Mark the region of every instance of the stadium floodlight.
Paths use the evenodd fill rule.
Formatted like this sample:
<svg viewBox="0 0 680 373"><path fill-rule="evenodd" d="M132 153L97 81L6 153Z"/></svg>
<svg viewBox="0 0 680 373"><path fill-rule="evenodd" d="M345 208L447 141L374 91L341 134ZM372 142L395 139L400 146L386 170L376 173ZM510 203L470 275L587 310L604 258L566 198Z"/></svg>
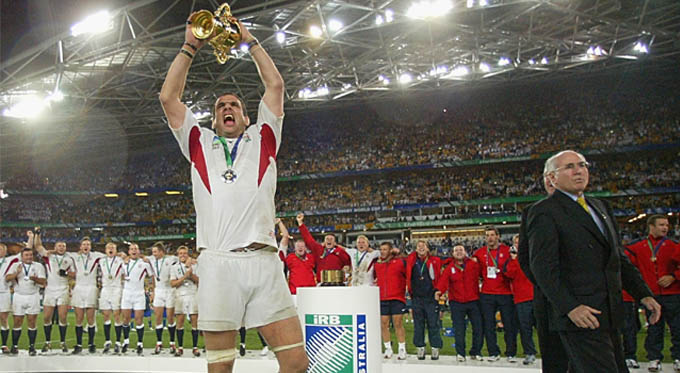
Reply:
<svg viewBox="0 0 680 373"><path fill-rule="evenodd" d="M490 66L486 63L483 62L479 64L479 70L485 73L491 72L489 71L491 70Z"/></svg>
<svg viewBox="0 0 680 373"><path fill-rule="evenodd" d="M16 104L9 108L7 108L3 111L3 115L7 117L11 117L23 119L30 119L38 117L42 111L46 108L48 101L35 95L28 95L19 100Z"/></svg>
<svg viewBox="0 0 680 373"><path fill-rule="evenodd" d="M487 6L488 4L488 0L479 0L479 6Z"/></svg>
<svg viewBox="0 0 680 373"><path fill-rule="evenodd" d="M536 63L534 59L529 59L528 61L529 65L534 65Z"/></svg>
<svg viewBox="0 0 680 373"><path fill-rule="evenodd" d="M166 192L165 190L165 194L170 195L179 195L183 193L180 191L171 190L167 190Z"/></svg>
<svg viewBox="0 0 680 373"><path fill-rule="evenodd" d="M59 90L57 90L45 98L50 101L57 102L62 101L64 97L63 93Z"/></svg>
<svg viewBox="0 0 680 373"><path fill-rule="evenodd" d="M639 41L634 45L633 50L636 52L643 54L648 54L649 52L648 46L644 43L640 41Z"/></svg>
<svg viewBox="0 0 680 373"><path fill-rule="evenodd" d="M389 23L393 21L394 19L394 12L390 9L386 9L385 14L385 21Z"/></svg>
<svg viewBox="0 0 680 373"><path fill-rule="evenodd" d="M194 118L198 120L201 120L211 116L211 112L209 111L201 111L203 112L198 112L193 114Z"/></svg>
<svg viewBox="0 0 680 373"><path fill-rule="evenodd" d="M380 25L384 23L385 20L384 19L382 15L377 15L375 21L376 25Z"/></svg>
<svg viewBox="0 0 680 373"><path fill-rule="evenodd" d="M591 46L587 49L586 54L586 55L591 56L603 56L607 54L607 53L603 48L598 45L599 46Z"/></svg>
<svg viewBox="0 0 680 373"><path fill-rule="evenodd" d="M467 0L467 8L472 8L474 5L474 0Z"/></svg>
<svg viewBox="0 0 680 373"><path fill-rule="evenodd" d="M449 0L439 0L429 1L426 0L418 2L412 4L407 11L406 14L409 18L418 19L422 19L442 16L449 12L453 7L453 3Z"/></svg>
<svg viewBox="0 0 680 373"><path fill-rule="evenodd" d="M317 88L315 96L317 97L320 96L324 96L329 94L329 90L327 86L323 86L318 88Z"/></svg>
<svg viewBox="0 0 680 373"><path fill-rule="evenodd" d="M378 80L382 82L384 86L390 84L390 79L386 77L383 75L379 75Z"/></svg>
<svg viewBox="0 0 680 373"><path fill-rule="evenodd" d="M342 22L336 19L331 19L328 24L329 30L334 33L338 31L344 26Z"/></svg>
<svg viewBox="0 0 680 373"><path fill-rule="evenodd" d="M282 31L278 31L276 34L276 39L279 44L283 44L285 42L286 36L284 32Z"/></svg>
<svg viewBox="0 0 680 373"><path fill-rule="evenodd" d="M119 195L115 193L107 193L103 195L107 198L118 198Z"/></svg>
<svg viewBox="0 0 680 373"><path fill-rule="evenodd" d="M548 61L547 57L543 57L540 62L540 64L543 64L544 65L549 63L549 59Z"/></svg>
<svg viewBox="0 0 680 373"><path fill-rule="evenodd" d="M407 84L411 82L413 79L410 73L402 73L399 77L399 83L403 84Z"/></svg>
<svg viewBox="0 0 680 373"><path fill-rule="evenodd" d="M501 57L498 62L498 66L505 66L511 64L511 60L509 58L505 57Z"/></svg>
<svg viewBox="0 0 680 373"><path fill-rule="evenodd" d="M315 38L319 38L322 36L323 32L319 26L313 25L311 25L309 31L311 36Z"/></svg>
<svg viewBox="0 0 680 373"><path fill-rule="evenodd" d="M103 10L87 17L82 21L75 24L71 27L71 35L76 37L82 34L96 34L108 31L113 28L113 21L108 11L107 10Z"/></svg>
<svg viewBox="0 0 680 373"><path fill-rule="evenodd" d="M459 77L461 77L466 75L469 73L469 69L465 66L459 66L455 68L454 68L452 72L452 76Z"/></svg>
<svg viewBox="0 0 680 373"><path fill-rule="evenodd" d="M145 192L136 192L135 195L139 197L144 197L149 196L149 193Z"/></svg>

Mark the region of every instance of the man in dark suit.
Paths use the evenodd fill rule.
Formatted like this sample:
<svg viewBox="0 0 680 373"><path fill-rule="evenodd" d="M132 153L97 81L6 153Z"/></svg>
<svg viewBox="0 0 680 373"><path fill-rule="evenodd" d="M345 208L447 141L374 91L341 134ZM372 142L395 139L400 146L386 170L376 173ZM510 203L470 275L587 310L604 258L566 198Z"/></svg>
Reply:
<svg viewBox="0 0 680 373"><path fill-rule="evenodd" d="M623 326L622 288L626 290L652 312L650 323L656 323L660 317L661 307L654 299L650 290L644 282L639 272L630 262L620 246L618 229L610 206L605 202L592 198L585 199L583 193L589 181L588 163L582 155L573 151L563 151L548 159L546 170L552 184L557 189L551 196L537 203L528 211L526 229L529 248L530 268L538 286L547 297L550 304L547 315L550 329L558 332L569 357L570 369L576 373L595 372L628 372L624 359L619 329Z"/></svg>
<svg viewBox="0 0 680 373"><path fill-rule="evenodd" d="M558 333L554 331L549 331L548 318L548 308L550 305L547 298L536 284L536 281L530 268L528 241L526 235L526 220L528 212L534 204L524 207L522 212L520 229L519 234L518 255L518 259L521 269L527 277L534 285L534 299L533 303L539 347L541 355L541 362L542 372L547 373L566 373L568 370L568 357ZM548 195L552 195L555 190L550 181L545 169L544 168L543 181L544 187Z"/></svg>

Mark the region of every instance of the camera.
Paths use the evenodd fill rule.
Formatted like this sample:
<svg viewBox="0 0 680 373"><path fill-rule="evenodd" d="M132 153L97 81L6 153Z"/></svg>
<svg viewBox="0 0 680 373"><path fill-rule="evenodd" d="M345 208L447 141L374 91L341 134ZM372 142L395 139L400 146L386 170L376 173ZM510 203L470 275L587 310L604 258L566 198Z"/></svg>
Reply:
<svg viewBox="0 0 680 373"><path fill-rule="evenodd" d="M511 248L509 252L511 253L509 254L517 254L517 249L513 247L514 248Z"/></svg>
<svg viewBox="0 0 680 373"><path fill-rule="evenodd" d="M67 277L67 271L64 269L60 269L59 271L59 275L63 277Z"/></svg>
<svg viewBox="0 0 680 373"><path fill-rule="evenodd" d="M35 227L34 232L35 235L40 235L41 233L41 228L39 227Z"/></svg>

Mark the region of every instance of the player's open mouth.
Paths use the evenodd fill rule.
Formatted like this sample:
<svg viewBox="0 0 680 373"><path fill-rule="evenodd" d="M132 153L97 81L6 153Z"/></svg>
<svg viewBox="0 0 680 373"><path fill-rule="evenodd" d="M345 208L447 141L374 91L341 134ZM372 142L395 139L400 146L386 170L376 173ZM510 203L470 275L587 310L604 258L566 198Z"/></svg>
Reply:
<svg viewBox="0 0 680 373"><path fill-rule="evenodd" d="M235 123L234 116L230 114L228 114L224 116L223 120L225 124L230 125L234 125Z"/></svg>

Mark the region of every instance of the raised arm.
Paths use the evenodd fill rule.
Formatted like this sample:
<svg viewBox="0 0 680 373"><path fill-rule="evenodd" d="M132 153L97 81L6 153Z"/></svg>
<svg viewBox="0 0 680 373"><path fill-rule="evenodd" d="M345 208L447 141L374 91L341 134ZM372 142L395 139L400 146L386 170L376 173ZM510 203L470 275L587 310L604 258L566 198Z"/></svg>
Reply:
<svg viewBox="0 0 680 373"><path fill-rule="evenodd" d="M243 25L239 20L238 22L242 31L242 40L250 46L249 52L257 68L260 77L265 87L265 91L263 100L271 112L278 117L283 115L284 82L272 59L265 50Z"/></svg>
<svg viewBox="0 0 680 373"><path fill-rule="evenodd" d="M205 43L205 40L200 40L195 38L191 30L191 25L187 23L185 30L185 42L181 47L173 61L169 69L160 93L160 101L171 128L178 129L182 126L186 109L186 106L182 103L181 98L185 85L187 75L194 57Z"/></svg>
<svg viewBox="0 0 680 373"><path fill-rule="evenodd" d="M276 222L277 226L278 225L282 238L279 246L287 248L288 247L290 235L285 225L281 219L277 217Z"/></svg>

